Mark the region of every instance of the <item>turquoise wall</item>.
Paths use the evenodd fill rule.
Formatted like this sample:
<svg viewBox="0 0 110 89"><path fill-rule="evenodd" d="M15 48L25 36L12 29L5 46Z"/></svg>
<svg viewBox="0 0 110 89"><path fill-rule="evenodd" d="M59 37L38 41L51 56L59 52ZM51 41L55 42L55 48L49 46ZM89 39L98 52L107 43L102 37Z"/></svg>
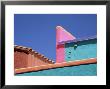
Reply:
<svg viewBox="0 0 110 89"><path fill-rule="evenodd" d="M97 74L97 64L87 64L89 65L85 65L75 66L67 67L52 69L46 70L35 72L26 73L22 74L17 74L17 76L96 76Z"/></svg>
<svg viewBox="0 0 110 89"><path fill-rule="evenodd" d="M90 39L92 40L81 41L76 43L74 42L70 43L66 43L65 46L65 60L68 61L78 60L90 58L96 58L97 56L97 40L95 39Z"/></svg>
<svg viewBox="0 0 110 89"><path fill-rule="evenodd" d="M34 72L25 73L21 74L17 74L16 76L96 76L97 74L97 64L89 64L85 65L73 66L60 68L45 70ZM88 58L93 58L95 57L96 59L97 55L97 41L96 39L92 39L92 40L77 42L76 44L75 42L71 43L66 43L65 46L65 60L67 61L80 60Z"/></svg>

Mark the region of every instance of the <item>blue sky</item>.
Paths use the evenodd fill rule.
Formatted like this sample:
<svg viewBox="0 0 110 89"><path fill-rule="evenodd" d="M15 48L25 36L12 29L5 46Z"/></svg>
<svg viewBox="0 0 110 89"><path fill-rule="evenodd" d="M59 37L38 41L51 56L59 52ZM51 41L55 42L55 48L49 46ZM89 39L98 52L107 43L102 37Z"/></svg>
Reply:
<svg viewBox="0 0 110 89"><path fill-rule="evenodd" d="M63 27L77 38L88 37L93 36L97 34L97 15L95 14L15 14L14 17L14 43L15 45L19 45L23 46L30 47L34 50L42 54L51 59L55 60L56 56L56 26L60 25L61 26Z"/></svg>

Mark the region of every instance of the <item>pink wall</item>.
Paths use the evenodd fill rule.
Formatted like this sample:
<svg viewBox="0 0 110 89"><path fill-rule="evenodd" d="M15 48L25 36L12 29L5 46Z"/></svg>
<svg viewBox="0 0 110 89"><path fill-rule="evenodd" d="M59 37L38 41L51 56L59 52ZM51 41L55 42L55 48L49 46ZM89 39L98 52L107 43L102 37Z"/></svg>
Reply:
<svg viewBox="0 0 110 89"><path fill-rule="evenodd" d="M61 45L57 45L56 50L56 63L60 63L65 61L64 57L65 59L65 57L64 44L59 44Z"/></svg>
<svg viewBox="0 0 110 89"><path fill-rule="evenodd" d="M64 27L58 26L56 28L56 43L64 41L67 41L76 39L75 36L74 36L63 28Z"/></svg>
<svg viewBox="0 0 110 89"><path fill-rule="evenodd" d="M60 63L65 61L65 44L59 44L59 42L72 40L76 39L72 34L67 31L62 27L61 26L57 26L56 29L56 63Z"/></svg>

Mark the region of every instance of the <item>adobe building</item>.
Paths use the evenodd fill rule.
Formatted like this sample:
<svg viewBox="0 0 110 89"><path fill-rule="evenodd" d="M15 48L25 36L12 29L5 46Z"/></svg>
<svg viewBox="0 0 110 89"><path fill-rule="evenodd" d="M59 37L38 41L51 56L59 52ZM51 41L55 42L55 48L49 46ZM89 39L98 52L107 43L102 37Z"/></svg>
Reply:
<svg viewBox="0 0 110 89"><path fill-rule="evenodd" d="M61 26L57 26L56 29L56 62L54 62L51 60L45 57L41 54L37 52L36 52L30 48L25 47L21 46L15 46L14 49L14 53L15 59L14 57L15 70L15 74L24 73L21 75L25 76L25 73L29 75L33 75L33 70L35 74L36 75L40 75L41 72L44 75L57 75L58 73L56 71L60 72L59 73L59 75L63 75L62 72L64 69L64 74L67 73L71 72L66 70L65 71L64 67L68 67L69 71L70 69L72 73L72 75L75 75L75 73L79 75L96 75L97 73L97 38L96 36L85 38L83 38L79 39L74 36L67 31L62 27ZM40 72L40 73L37 71L42 70L44 70ZM78 68L75 67L73 66L77 66ZM30 73L31 71L32 73L32 74ZM75 71L74 73L72 72ZM60 68L62 69L59 69ZM75 70L72 70L73 69Z"/></svg>
<svg viewBox="0 0 110 89"><path fill-rule="evenodd" d="M58 51L56 52L58 52L57 55L62 55L62 52L59 51L63 51L63 59L60 61L58 61L59 59L58 60L57 58L57 62L61 62L59 63L64 62L79 60L87 59L92 58L97 58L97 40L96 36L92 37L80 39L78 39L71 41L63 42L58 45L57 48Z"/></svg>
<svg viewBox="0 0 110 89"><path fill-rule="evenodd" d="M65 43L65 60L68 61L80 60L92 58L97 58L97 40L96 36L88 38L74 40L73 42L69 42Z"/></svg>
<svg viewBox="0 0 110 89"><path fill-rule="evenodd" d="M53 64L54 62L43 55L35 51L30 48L22 46L19 46L15 45L14 48L14 68L16 69L29 67L38 66L42 65Z"/></svg>
<svg viewBox="0 0 110 89"><path fill-rule="evenodd" d="M78 39L72 35L72 34L67 31L62 27L61 26L57 26L56 28L57 32L57 36L56 39L57 39L56 43L57 41L56 46L56 63L59 63L73 61L77 60L92 59L90 58L96 59L97 57L97 37L95 36L84 38Z"/></svg>

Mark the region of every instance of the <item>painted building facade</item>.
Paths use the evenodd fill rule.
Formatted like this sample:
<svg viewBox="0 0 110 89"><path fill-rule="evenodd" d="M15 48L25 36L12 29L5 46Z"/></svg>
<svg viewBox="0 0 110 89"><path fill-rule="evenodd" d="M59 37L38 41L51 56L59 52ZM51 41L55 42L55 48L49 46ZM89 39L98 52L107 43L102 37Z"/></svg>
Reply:
<svg viewBox="0 0 110 89"><path fill-rule="evenodd" d="M83 76L81 75L88 76L93 76L97 75L97 38L96 36L85 38L78 39L68 32L63 28L61 26L57 26L56 29L56 62L54 62L51 60L45 57L41 54L37 52L36 52L30 48L23 47L19 46L15 46L14 52L15 58L14 57L15 65L16 66L14 66L16 70L15 69L15 74L22 76L33 76L31 75L40 76ZM43 70L44 71L39 71L39 70ZM19 74L19 73L23 73L24 74ZM19 70L17 69L21 69Z"/></svg>
<svg viewBox="0 0 110 89"><path fill-rule="evenodd" d="M91 39L93 38L90 38L86 40L84 39L80 41L77 40L77 42L73 42L67 43L65 45L65 60L68 61L80 60L92 58L97 58L97 39L95 38Z"/></svg>
<svg viewBox="0 0 110 89"><path fill-rule="evenodd" d="M14 49L14 68L16 69L30 67L38 66L42 65L53 64L54 62L43 55L35 51L30 48L22 46L16 46L15 44Z"/></svg>
<svg viewBox="0 0 110 89"><path fill-rule="evenodd" d="M16 75L21 76L96 76L97 74L97 64L90 64L86 65L82 65L76 66L65 67L53 69L40 71L34 72L30 72L19 74Z"/></svg>
<svg viewBox="0 0 110 89"><path fill-rule="evenodd" d="M63 28L58 26L59 27L55 30L57 30L57 34L58 36L56 37L57 41L56 48L56 63L59 63L71 61L80 60L92 58L97 58L97 37L95 36L84 38L79 39L74 37L73 35L68 32ZM60 36L61 34L61 38ZM66 38L67 37L69 38Z"/></svg>
<svg viewBox="0 0 110 89"><path fill-rule="evenodd" d="M60 63L65 62L65 44L59 44L60 42L72 40L76 39L73 35L66 31L63 27L59 26L57 26L56 29L56 63Z"/></svg>

